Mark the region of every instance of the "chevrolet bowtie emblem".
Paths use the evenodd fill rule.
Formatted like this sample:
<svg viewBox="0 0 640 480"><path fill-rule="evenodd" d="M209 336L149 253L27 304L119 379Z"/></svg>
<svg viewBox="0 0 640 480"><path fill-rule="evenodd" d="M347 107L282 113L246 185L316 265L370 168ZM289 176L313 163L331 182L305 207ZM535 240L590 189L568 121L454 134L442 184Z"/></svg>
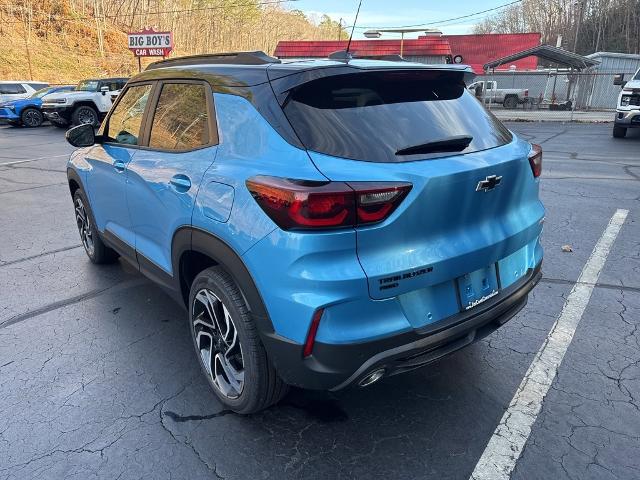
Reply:
<svg viewBox="0 0 640 480"><path fill-rule="evenodd" d="M483 180L479 181L476 188L476 192L481 191L487 192L497 187L501 182L503 176L490 175L492 176L488 176Z"/></svg>

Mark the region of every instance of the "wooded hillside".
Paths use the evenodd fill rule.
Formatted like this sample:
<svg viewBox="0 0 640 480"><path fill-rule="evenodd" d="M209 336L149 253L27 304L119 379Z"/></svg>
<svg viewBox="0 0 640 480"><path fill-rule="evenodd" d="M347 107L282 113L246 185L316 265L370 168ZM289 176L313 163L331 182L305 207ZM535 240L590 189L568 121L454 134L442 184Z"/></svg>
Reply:
<svg viewBox="0 0 640 480"><path fill-rule="evenodd" d="M308 18L299 10L285 10L284 5L296 4L275 0L0 0L0 78L36 79L57 83L73 83L83 78L103 75L128 75L137 71L137 62L127 48L126 32L138 30L146 26L173 31L175 46L173 55L179 55L240 50L263 50L271 54L279 40L346 38L346 33L338 23L325 16L318 18ZM144 59L144 64L151 62L157 59Z"/></svg>
<svg viewBox="0 0 640 480"><path fill-rule="evenodd" d="M523 0L484 20L475 26L474 33L513 33L533 31L542 33L542 42L555 45L559 34L563 37L562 47L583 54L589 54L598 51L610 51L624 53L640 53L640 0Z"/></svg>

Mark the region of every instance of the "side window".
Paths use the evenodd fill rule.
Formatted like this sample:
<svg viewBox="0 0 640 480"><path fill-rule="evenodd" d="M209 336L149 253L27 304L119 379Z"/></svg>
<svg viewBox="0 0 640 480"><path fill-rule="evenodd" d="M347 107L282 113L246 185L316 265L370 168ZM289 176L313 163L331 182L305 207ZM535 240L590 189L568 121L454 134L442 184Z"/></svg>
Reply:
<svg viewBox="0 0 640 480"><path fill-rule="evenodd" d="M104 87L108 87L109 91L114 91L118 90L122 88L123 84L117 81L106 81L100 83L98 90L99 91Z"/></svg>
<svg viewBox="0 0 640 480"><path fill-rule="evenodd" d="M153 118L149 143L150 148L170 150L188 150L208 144L209 140L206 90L204 86L199 84L174 84L168 83L163 85Z"/></svg>
<svg viewBox="0 0 640 480"><path fill-rule="evenodd" d="M493 88L493 83L491 82L487 82L486 85L486 89L488 90L492 90Z"/></svg>
<svg viewBox="0 0 640 480"><path fill-rule="evenodd" d="M21 94L26 92L26 91L22 85L18 84L0 84L0 93L3 94Z"/></svg>
<svg viewBox="0 0 640 480"><path fill-rule="evenodd" d="M105 134L108 139L108 141L128 145L138 145L143 114L151 91L152 85L141 85L131 87L124 92L123 97L117 105L110 116Z"/></svg>
<svg viewBox="0 0 640 480"><path fill-rule="evenodd" d="M35 90L39 90L43 88L47 87L50 85L43 83L29 83L28 85Z"/></svg>

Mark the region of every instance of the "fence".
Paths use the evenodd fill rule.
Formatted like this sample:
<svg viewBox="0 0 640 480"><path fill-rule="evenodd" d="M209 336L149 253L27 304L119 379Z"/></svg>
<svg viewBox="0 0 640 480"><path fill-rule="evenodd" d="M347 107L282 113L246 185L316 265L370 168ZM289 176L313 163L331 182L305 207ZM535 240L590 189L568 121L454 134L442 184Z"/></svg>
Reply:
<svg viewBox="0 0 640 480"><path fill-rule="evenodd" d="M574 72L549 69L548 70L491 72L476 77L474 82L486 81L486 90L474 89L476 94L497 117L503 120L524 121L572 121L605 122L613 121L614 113L621 87L613 84L615 74L624 73L626 79L630 79L635 72L607 71L594 71ZM514 95L518 100L514 102Z"/></svg>

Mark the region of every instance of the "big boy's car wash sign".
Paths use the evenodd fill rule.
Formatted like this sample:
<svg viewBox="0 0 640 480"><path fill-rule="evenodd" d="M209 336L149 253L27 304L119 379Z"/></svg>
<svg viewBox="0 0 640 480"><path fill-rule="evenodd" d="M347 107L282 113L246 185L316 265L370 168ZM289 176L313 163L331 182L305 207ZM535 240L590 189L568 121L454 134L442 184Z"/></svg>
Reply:
<svg viewBox="0 0 640 480"><path fill-rule="evenodd" d="M128 33L128 48L133 52L135 56L139 57L160 56L165 57L169 55L173 48L173 39L172 32L158 32L152 29L144 29L139 32Z"/></svg>

